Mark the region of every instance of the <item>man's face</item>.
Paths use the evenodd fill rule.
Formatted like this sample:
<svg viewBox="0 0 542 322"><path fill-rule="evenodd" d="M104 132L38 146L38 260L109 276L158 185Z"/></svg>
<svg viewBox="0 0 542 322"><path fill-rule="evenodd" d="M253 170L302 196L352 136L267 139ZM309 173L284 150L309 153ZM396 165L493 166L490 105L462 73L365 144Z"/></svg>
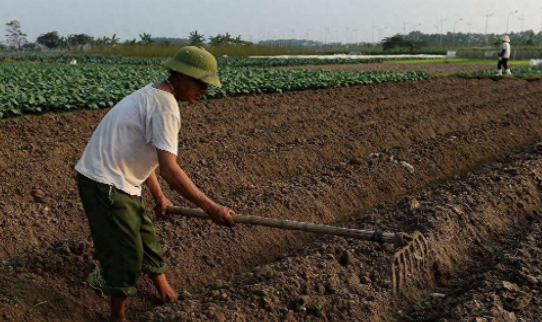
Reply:
<svg viewBox="0 0 542 322"><path fill-rule="evenodd" d="M208 89L208 84L200 80L195 79L184 75L179 75L178 80L176 87L176 98L181 101L186 101L190 103L190 104L194 104L200 100L207 93Z"/></svg>

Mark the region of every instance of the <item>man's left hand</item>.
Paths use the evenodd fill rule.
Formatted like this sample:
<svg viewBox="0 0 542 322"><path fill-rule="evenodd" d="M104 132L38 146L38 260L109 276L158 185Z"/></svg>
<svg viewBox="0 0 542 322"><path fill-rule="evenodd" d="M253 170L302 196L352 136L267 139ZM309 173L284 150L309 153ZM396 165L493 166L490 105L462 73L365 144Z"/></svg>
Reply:
<svg viewBox="0 0 542 322"><path fill-rule="evenodd" d="M166 212L167 208L172 207L173 203L168 199L164 196L163 196L157 200L156 201L156 205L154 209L155 211L156 216L161 218L163 219L167 219L170 217L169 216Z"/></svg>

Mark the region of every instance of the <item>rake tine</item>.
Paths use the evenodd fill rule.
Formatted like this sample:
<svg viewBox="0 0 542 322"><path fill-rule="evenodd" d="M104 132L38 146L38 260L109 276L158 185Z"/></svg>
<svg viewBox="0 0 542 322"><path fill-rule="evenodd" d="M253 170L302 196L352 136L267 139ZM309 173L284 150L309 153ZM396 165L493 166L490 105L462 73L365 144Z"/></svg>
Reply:
<svg viewBox="0 0 542 322"><path fill-rule="evenodd" d="M392 262L392 289L393 295L397 295L397 279L396 274L395 257L394 260Z"/></svg>
<svg viewBox="0 0 542 322"><path fill-rule="evenodd" d="M401 292L404 288L404 285L406 277L405 270L403 253L401 253L399 257L400 267L399 273L400 281L399 286Z"/></svg>
<svg viewBox="0 0 542 322"><path fill-rule="evenodd" d="M408 256L407 258L408 253L408 249L405 249L404 253L403 251L403 261L405 264L405 285L407 281L407 280L410 275L410 268L408 264Z"/></svg>
<svg viewBox="0 0 542 322"><path fill-rule="evenodd" d="M394 256L395 269L396 283L396 287L397 293L400 293L402 286L402 272L401 255L400 253L396 253Z"/></svg>
<svg viewBox="0 0 542 322"><path fill-rule="evenodd" d="M415 261L415 256L413 256L412 251L409 249L408 253L409 257L410 271L412 277L415 273L415 268L414 266L415 264L414 259Z"/></svg>
<svg viewBox="0 0 542 322"><path fill-rule="evenodd" d="M425 266L425 253L423 245L419 240L420 239L416 239L414 243L412 244L416 246L416 250L418 250L421 255L419 257L421 258L417 258L418 267L419 269ZM418 253L417 251L416 254Z"/></svg>

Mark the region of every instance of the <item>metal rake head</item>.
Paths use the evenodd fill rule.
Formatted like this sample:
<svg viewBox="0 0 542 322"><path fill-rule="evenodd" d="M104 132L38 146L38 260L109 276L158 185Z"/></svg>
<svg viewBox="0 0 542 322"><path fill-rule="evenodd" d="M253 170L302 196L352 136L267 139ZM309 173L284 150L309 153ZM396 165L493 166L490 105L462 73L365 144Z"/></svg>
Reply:
<svg viewBox="0 0 542 322"><path fill-rule="evenodd" d="M429 253L429 248L428 243L424 236L418 231L417 231L410 236L411 241L395 253L393 257L392 268L392 286L394 295L398 294L405 288L408 283L413 281L416 276L419 276L419 273L424 270L427 264Z"/></svg>

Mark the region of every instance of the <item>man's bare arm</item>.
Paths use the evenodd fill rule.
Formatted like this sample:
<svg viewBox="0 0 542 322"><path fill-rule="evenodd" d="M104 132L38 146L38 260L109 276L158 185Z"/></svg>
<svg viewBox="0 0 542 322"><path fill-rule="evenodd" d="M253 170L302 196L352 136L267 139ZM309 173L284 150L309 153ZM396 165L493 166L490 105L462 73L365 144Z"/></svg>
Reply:
<svg viewBox="0 0 542 322"><path fill-rule="evenodd" d="M160 200L163 196L164 196L159 183L156 176L155 172L152 172L151 174L145 182L145 184L149 189L155 200L156 201Z"/></svg>
<svg viewBox="0 0 542 322"><path fill-rule="evenodd" d="M214 221L220 224L232 227L236 225L231 217L232 211L226 207L219 205L213 201L198 189L192 181L180 167L177 163L176 156L173 154L156 148L160 167L160 174L172 188L188 200L199 207L212 217Z"/></svg>

